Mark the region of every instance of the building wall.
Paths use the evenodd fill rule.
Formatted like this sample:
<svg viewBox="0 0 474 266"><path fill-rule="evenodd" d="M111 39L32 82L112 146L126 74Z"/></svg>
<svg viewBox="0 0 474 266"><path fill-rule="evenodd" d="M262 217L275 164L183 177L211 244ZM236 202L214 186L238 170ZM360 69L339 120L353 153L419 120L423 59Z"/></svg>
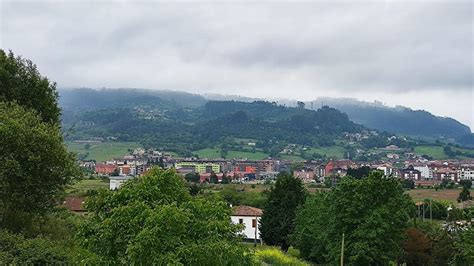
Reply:
<svg viewBox="0 0 474 266"><path fill-rule="evenodd" d="M421 178L424 179L430 179L430 171L428 167L429 166L415 166L414 169L420 171L421 175Z"/></svg>
<svg viewBox="0 0 474 266"><path fill-rule="evenodd" d="M114 190L119 188L126 180L120 180L110 179L109 188L110 190Z"/></svg>
<svg viewBox="0 0 474 266"><path fill-rule="evenodd" d="M458 179L461 180L474 180L474 168L462 168L458 170Z"/></svg>
<svg viewBox="0 0 474 266"><path fill-rule="evenodd" d="M257 240L261 239L260 238L260 234L259 227L260 216L256 218L255 216L231 216L231 219L234 224L240 224L239 219L242 219L242 221L245 226L245 227L242 232L247 239L255 239L255 230L257 230ZM252 221L254 220L256 219L256 228L252 226Z"/></svg>
<svg viewBox="0 0 474 266"><path fill-rule="evenodd" d="M183 162L175 164L176 168L185 168L194 167L196 173L204 173L208 172L206 170L210 168L214 173L220 173L221 171L220 166L219 164L205 163L184 162Z"/></svg>

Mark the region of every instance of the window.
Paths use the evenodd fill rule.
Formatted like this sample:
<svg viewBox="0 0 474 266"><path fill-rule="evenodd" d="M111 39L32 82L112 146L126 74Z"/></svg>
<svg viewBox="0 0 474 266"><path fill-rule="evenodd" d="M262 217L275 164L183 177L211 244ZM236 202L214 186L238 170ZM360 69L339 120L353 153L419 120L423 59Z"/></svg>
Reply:
<svg viewBox="0 0 474 266"><path fill-rule="evenodd" d="M257 224L257 220L255 219L253 219L252 222L252 227L255 228Z"/></svg>
<svg viewBox="0 0 474 266"><path fill-rule="evenodd" d="M243 219L239 219L239 224L243 224Z"/></svg>

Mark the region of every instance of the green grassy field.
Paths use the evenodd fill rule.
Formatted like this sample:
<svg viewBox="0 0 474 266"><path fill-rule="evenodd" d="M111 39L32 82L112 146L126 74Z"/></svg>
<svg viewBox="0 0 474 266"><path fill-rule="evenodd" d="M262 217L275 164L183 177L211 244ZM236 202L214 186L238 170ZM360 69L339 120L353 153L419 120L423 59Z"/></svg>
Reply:
<svg viewBox="0 0 474 266"><path fill-rule="evenodd" d="M314 147L307 150L306 151L307 154L317 153L322 155L326 155L327 157L334 158L342 159L344 156L344 148L340 146L333 146L329 147L322 147L314 148Z"/></svg>
<svg viewBox="0 0 474 266"><path fill-rule="evenodd" d="M227 159L236 158L246 158L250 160L255 160L266 159L269 155L260 151L250 152L252 151L241 151L229 150L226 157ZM210 158L208 159L220 158L220 149L214 148L206 148L204 149L198 150L193 152L193 154L197 154L200 158Z"/></svg>
<svg viewBox="0 0 474 266"><path fill-rule="evenodd" d="M86 179L85 179L71 185L67 190L66 188L66 193L70 195L80 195L78 196L84 195L87 191L101 189L108 189L109 187L109 181L107 180Z"/></svg>
<svg viewBox="0 0 474 266"><path fill-rule="evenodd" d="M109 142L95 143L91 143L89 149L86 149L86 144L82 143L67 142L68 149L73 152L77 153L80 158L81 155L85 155L84 159L89 160L95 160L99 162L121 157L127 154L129 149L135 149L140 147L140 145L136 143L132 142Z"/></svg>
<svg viewBox="0 0 474 266"><path fill-rule="evenodd" d="M226 158L230 159L233 158L246 158L250 160L257 160L266 159L269 155L260 151L250 152L252 151L232 151L232 150L228 152Z"/></svg>
<svg viewBox="0 0 474 266"><path fill-rule="evenodd" d="M427 155L432 157L435 159L445 159L449 157L444 153L443 147L439 146L417 146L414 148L414 152L417 154L422 155Z"/></svg>

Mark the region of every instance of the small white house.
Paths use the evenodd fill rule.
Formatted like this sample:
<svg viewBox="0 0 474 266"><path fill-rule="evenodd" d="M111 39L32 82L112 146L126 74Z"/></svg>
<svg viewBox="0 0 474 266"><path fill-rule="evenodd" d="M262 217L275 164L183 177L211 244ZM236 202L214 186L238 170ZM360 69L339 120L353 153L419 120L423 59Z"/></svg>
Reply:
<svg viewBox="0 0 474 266"><path fill-rule="evenodd" d="M112 190L118 189L125 181L135 178L132 176L110 176L109 179L109 189Z"/></svg>
<svg viewBox="0 0 474 266"><path fill-rule="evenodd" d="M233 208L233 213L231 219L234 224L244 224L245 226L242 232L246 240L255 240L260 241L259 222L263 212L261 209L248 206L245 206L237 206Z"/></svg>

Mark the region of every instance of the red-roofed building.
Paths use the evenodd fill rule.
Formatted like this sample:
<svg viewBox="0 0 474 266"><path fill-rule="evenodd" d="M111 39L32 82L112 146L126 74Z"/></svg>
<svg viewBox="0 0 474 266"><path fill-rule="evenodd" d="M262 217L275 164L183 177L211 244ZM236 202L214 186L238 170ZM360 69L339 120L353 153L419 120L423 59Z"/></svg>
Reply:
<svg viewBox="0 0 474 266"><path fill-rule="evenodd" d="M98 174L106 174L108 175L113 173L118 169L116 165L112 164L96 164L95 167L95 172Z"/></svg>
<svg viewBox="0 0 474 266"><path fill-rule="evenodd" d="M63 203L62 206L63 206L73 212L78 213L82 213L86 211L84 207L84 198L80 197L67 197Z"/></svg>

